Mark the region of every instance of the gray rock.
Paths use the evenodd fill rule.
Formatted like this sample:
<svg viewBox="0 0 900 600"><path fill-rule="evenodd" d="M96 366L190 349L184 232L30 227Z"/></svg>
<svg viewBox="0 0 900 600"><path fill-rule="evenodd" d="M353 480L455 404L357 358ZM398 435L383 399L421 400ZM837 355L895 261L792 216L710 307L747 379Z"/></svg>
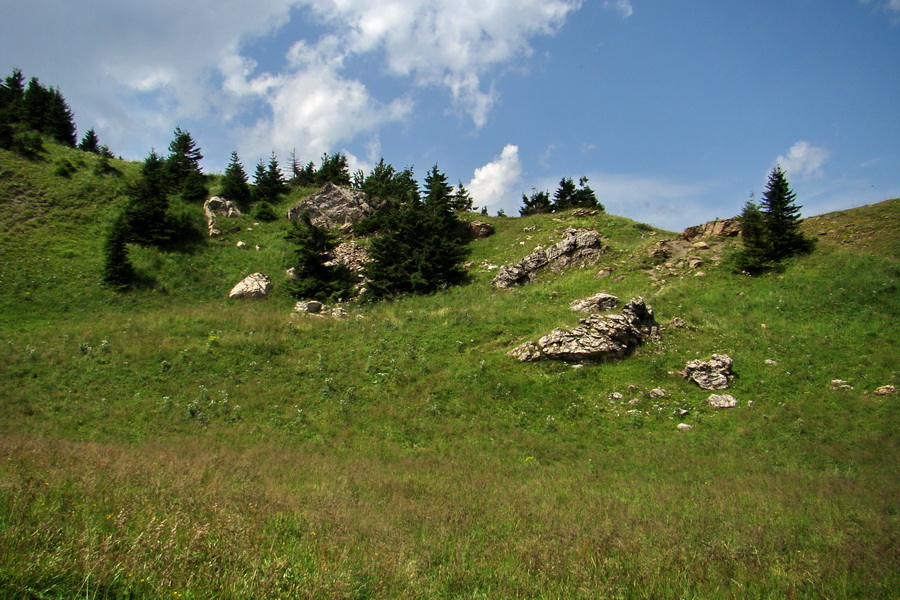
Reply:
<svg viewBox="0 0 900 600"><path fill-rule="evenodd" d="M676 428L680 431L689 431L693 429L694 427L688 424L683 423L679 423Z"/></svg>
<svg viewBox="0 0 900 600"><path fill-rule="evenodd" d="M495 233L495 229L492 224L475 220L477 221L463 221L461 225L465 228L464 234L475 239L480 239L488 237Z"/></svg>
<svg viewBox="0 0 900 600"><path fill-rule="evenodd" d="M234 202L217 196L213 196L206 201L203 208L207 220L209 236L214 237L222 234L219 226L219 217L235 218L241 216L241 212Z"/></svg>
<svg viewBox="0 0 900 600"><path fill-rule="evenodd" d="M593 264L610 248L603 246L600 234L594 230L580 230L571 228L566 231L564 239L546 249L540 249L527 256L519 262L502 266L492 281L493 286L500 289L507 289L530 282L541 270L548 269L554 271L560 270L572 264Z"/></svg>
<svg viewBox="0 0 900 600"><path fill-rule="evenodd" d="M690 227L686 228L682 234L682 238L687 241L692 241L712 237L732 237L740 235L740 220L736 219L723 219L708 222L702 225Z"/></svg>
<svg viewBox="0 0 900 600"><path fill-rule="evenodd" d="M710 390L727 389L734 375L731 369L733 362L730 356L723 354L713 354L709 361L694 360L687 363L683 372L683 378L693 380L702 389Z"/></svg>
<svg viewBox="0 0 900 600"><path fill-rule="evenodd" d="M658 399L666 397L667 394L665 390L661 388L654 388L649 391L649 395L651 398Z"/></svg>
<svg viewBox="0 0 900 600"><path fill-rule="evenodd" d="M295 304L294 308L294 312L300 313L317 314L323 311L325 307L321 302L316 301L300 301Z"/></svg>
<svg viewBox="0 0 900 600"><path fill-rule="evenodd" d="M896 387L892 385L884 385L886 386L881 386L873 391L873 394L878 395L891 395L896 393Z"/></svg>
<svg viewBox="0 0 900 600"><path fill-rule="evenodd" d="M604 293L599 293L589 297L576 300L570 304L570 310L588 313L599 313L616 307L619 303L619 298L613 295Z"/></svg>
<svg viewBox="0 0 900 600"><path fill-rule="evenodd" d="M365 193L328 183L319 190L288 210L287 218L293 221L300 221L304 213L309 213L311 222L317 226L329 228L340 228L346 225L355 223L363 218L372 214L376 209L367 202Z"/></svg>
<svg viewBox="0 0 900 600"><path fill-rule="evenodd" d="M245 298L266 299L271 288L271 280L265 275L261 273L255 273L250 275L233 287L229 294L229 298Z"/></svg>
<svg viewBox="0 0 900 600"><path fill-rule="evenodd" d="M652 308L646 305L643 298L637 297L624 306L621 314L593 315L579 321L580 325L572 329L555 329L535 342L527 342L508 352L508 356L527 362L548 359L575 362L593 362L611 359L621 359L629 354L646 339L658 337L658 326L654 319Z"/></svg>
<svg viewBox="0 0 900 600"><path fill-rule="evenodd" d="M707 401L714 408L721 409L728 408L732 408L737 405L737 401L733 396L725 394L712 394Z"/></svg>

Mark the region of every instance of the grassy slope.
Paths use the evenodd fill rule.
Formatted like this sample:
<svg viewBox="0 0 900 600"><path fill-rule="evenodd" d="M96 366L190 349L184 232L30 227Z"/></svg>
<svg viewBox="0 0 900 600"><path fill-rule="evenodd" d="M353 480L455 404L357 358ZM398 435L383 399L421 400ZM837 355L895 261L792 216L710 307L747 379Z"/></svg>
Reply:
<svg viewBox="0 0 900 600"><path fill-rule="evenodd" d="M498 234L473 243L471 284L428 297L352 308L350 320L290 319L291 300L277 293L266 303L225 300L229 288L250 271L266 271L277 284L288 254L283 223L252 225L187 255L135 250L132 257L153 286L120 297L96 285L102 232L122 190L119 178L96 179L86 164L68 179L54 174L59 160L77 163L82 154L53 147L44 162L28 163L0 150L0 381L0 597L74 597L594 598L893 597L899 595L897 396L872 396L877 386L898 383L896 331L898 266L896 228L878 228L852 245L821 242L818 252L795 262L781 275L752 279L732 275L706 256L705 276L649 269L644 249L665 235L613 216L492 219ZM693 329L672 330L625 361L575 369L561 364L520 364L504 356L516 343L577 322L567 303L599 291L647 298L661 323L682 316ZM490 289L491 271L479 265L515 261L572 225L595 227L610 239L612 276L597 280L596 269L576 269L506 293ZM673 375L687 360L725 351L735 357L737 409L716 412L704 405L708 394ZM829 216L857 228L859 213L897 219L899 202ZM830 391L833 378L849 380L854 390ZM653 401L646 392L666 388L668 397ZM686 435L674 429L681 420L696 427ZM239 239L262 249L236 249ZM126 180L135 165L120 165Z"/></svg>

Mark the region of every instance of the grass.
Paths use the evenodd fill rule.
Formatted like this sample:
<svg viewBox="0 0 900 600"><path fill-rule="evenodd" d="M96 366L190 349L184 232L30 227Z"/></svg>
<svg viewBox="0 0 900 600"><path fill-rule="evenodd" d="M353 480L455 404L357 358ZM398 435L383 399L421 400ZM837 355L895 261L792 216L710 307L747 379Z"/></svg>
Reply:
<svg viewBox="0 0 900 600"><path fill-rule="evenodd" d="M121 296L99 286L100 237L134 165L117 165L123 176L94 176L87 155L49 145L46 156L30 163L0 150L0 282L0 598L888 598L900 595L897 396L874 396L873 389L896 381L897 241L894 230L876 231L851 245L821 241L815 253L792 262L783 274L754 278L733 275L705 254L704 278L676 269L650 272L645 249L668 234L612 215L490 218L497 235L472 243L471 283L430 296L352 307L346 321L290 317L291 299L277 291L290 249L282 239L286 224L235 220L242 230L183 254L132 249L132 260L152 285ZM600 291L647 298L662 325L682 316L689 328L671 329L624 361L575 368L559 363L521 364L504 356L517 343L578 322L567 303ZM568 226L596 227L612 247L601 265L549 275L516 291L492 291L488 264L503 265L559 238ZM687 360L725 351L735 359L737 409L716 412L704 402L708 394L676 375ZM228 301L229 287L254 270L271 275L276 293L266 302ZM829 390L836 377L850 382L853 390ZM854 224L855 210L832 217ZM655 386L667 390L660 400L648 395ZM675 430L679 421L695 426L689 433ZM601 267L614 268L611 276L596 278ZM284 200L281 213L306 190ZM897 200L876 209L895 212ZM260 250L235 248L239 239ZM57 173L61 159L74 167Z"/></svg>

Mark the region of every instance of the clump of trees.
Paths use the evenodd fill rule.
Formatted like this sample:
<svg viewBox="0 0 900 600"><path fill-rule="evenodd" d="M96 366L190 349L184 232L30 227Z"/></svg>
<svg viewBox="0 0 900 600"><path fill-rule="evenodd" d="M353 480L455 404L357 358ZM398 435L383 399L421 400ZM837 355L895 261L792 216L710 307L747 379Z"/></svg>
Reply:
<svg viewBox="0 0 900 600"><path fill-rule="evenodd" d="M580 177L577 187L572 178L564 177L560 183L551 200L549 192L545 191L532 190L531 196L523 195L523 205L519 210L521 217L533 214L560 212L572 208L591 208L602 211L606 208L599 202L594 191L587 185L588 177Z"/></svg>
<svg viewBox="0 0 900 600"><path fill-rule="evenodd" d="M0 147L28 154L38 153L42 148L39 138L33 137L32 132L49 136L60 143L70 147L76 147L76 128L73 114L64 97L58 88L44 87L36 77L32 77L26 85L21 69L15 69L0 82Z"/></svg>
<svg viewBox="0 0 900 600"><path fill-rule="evenodd" d="M804 235L800 230L800 206L795 203L796 195L791 189L784 170L777 164L769 175L766 189L758 205L752 198L745 205L740 216L743 248L734 255L734 263L736 270L752 274L777 269L784 260L791 257L811 252L814 247L815 240Z"/></svg>
<svg viewBox="0 0 900 600"><path fill-rule="evenodd" d="M328 302L349 296L356 280L352 272L343 265L334 263L329 260L332 252L338 244L336 236L333 232L313 224L308 213L304 213L300 222L294 222L292 228L286 236L287 240L295 244L293 264L293 275L287 286L288 292L297 299Z"/></svg>

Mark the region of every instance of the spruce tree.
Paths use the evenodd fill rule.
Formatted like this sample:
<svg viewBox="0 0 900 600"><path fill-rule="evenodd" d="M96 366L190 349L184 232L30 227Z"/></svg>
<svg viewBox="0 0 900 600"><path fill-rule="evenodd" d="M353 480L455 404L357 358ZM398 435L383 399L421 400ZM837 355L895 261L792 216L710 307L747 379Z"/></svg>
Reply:
<svg viewBox="0 0 900 600"><path fill-rule="evenodd" d="M169 145L169 155L165 162L165 167L169 190L173 193L184 194L186 199L193 200L201 199L206 196L205 184L203 184L203 192L199 193L198 183L203 180L196 177L202 174L200 165L203 155L189 132L176 126L173 139ZM187 182L188 188L184 189Z"/></svg>
<svg viewBox="0 0 900 600"><path fill-rule="evenodd" d="M771 247L763 214L751 196L744 207L740 216L743 247L735 256L735 267L737 271L754 274L770 269L773 264L771 257Z"/></svg>
<svg viewBox="0 0 900 600"><path fill-rule="evenodd" d="M223 176L221 195L227 199L234 201L245 208L249 203L251 199L251 194L247 179L247 175L239 159L237 152L233 151L231 154L231 158Z"/></svg>
<svg viewBox="0 0 900 600"><path fill-rule="evenodd" d="M770 247L770 258L776 262L788 257L806 252L811 249L811 243L799 230L801 206L795 204L796 196L790 187L784 170L777 164L769 175L766 191L762 194L761 207Z"/></svg>
<svg viewBox="0 0 900 600"><path fill-rule="evenodd" d="M141 166L141 178L127 190L130 200L125 209L124 219L129 233L129 241L144 245L165 245L171 241L168 218L168 201L165 163L154 150Z"/></svg>
<svg viewBox="0 0 900 600"><path fill-rule="evenodd" d="M83 151L98 154L100 153L100 147L99 140L93 128L91 128L86 133L77 147Z"/></svg>
<svg viewBox="0 0 900 600"><path fill-rule="evenodd" d="M323 185L328 182L342 186L349 186L351 181L347 159L343 153L336 153L331 155L324 153L319 168L315 175L315 185Z"/></svg>
<svg viewBox="0 0 900 600"><path fill-rule="evenodd" d="M539 191L532 189L532 193L530 197L523 194L522 198L523 206L519 210L520 216L526 216L536 214L551 213L553 210L553 205L550 199L549 192L545 191Z"/></svg>
<svg viewBox="0 0 900 600"><path fill-rule="evenodd" d="M346 297L350 294L355 279L352 273L343 265L326 264L330 254L338 244L333 233L312 223L308 213L304 213L300 222L294 222L291 231L286 235L286 239L295 245L293 266L294 270L294 277L287 285L288 292L297 299L327 302Z"/></svg>
<svg viewBox="0 0 900 600"><path fill-rule="evenodd" d="M597 199L595 193L591 188L587 186L588 178L584 176L579 179L578 187L572 195L571 205L575 207L594 208L603 211L604 207Z"/></svg>
<svg viewBox="0 0 900 600"><path fill-rule="evenodd" d="M275 152L273 150L268 165L264 165L261 161L257 164L254 179L255 189L254 196L255 202L264 201L272 203L277 203L280 195L286 192L287 185L280 170Z"/></svg>
<svg viewBox="0 0 900 600"><path fill-rule="evenodd" d="M553 208L555 212L562 211L574 206L574 199L576 187L571 177L564 177L560 182L559 186L554 194L553 201Z"/></svg>
<svg viewBox="0 0 900 600"><path fill-rule="evenodd" d="M135 277L133 266L128 256L127 243L129 239L130 231L124 216L120 216L111 227L104 242L104 261L102 277L103 282L112 287L119 289L123 289L131 286Z"/></svg>

